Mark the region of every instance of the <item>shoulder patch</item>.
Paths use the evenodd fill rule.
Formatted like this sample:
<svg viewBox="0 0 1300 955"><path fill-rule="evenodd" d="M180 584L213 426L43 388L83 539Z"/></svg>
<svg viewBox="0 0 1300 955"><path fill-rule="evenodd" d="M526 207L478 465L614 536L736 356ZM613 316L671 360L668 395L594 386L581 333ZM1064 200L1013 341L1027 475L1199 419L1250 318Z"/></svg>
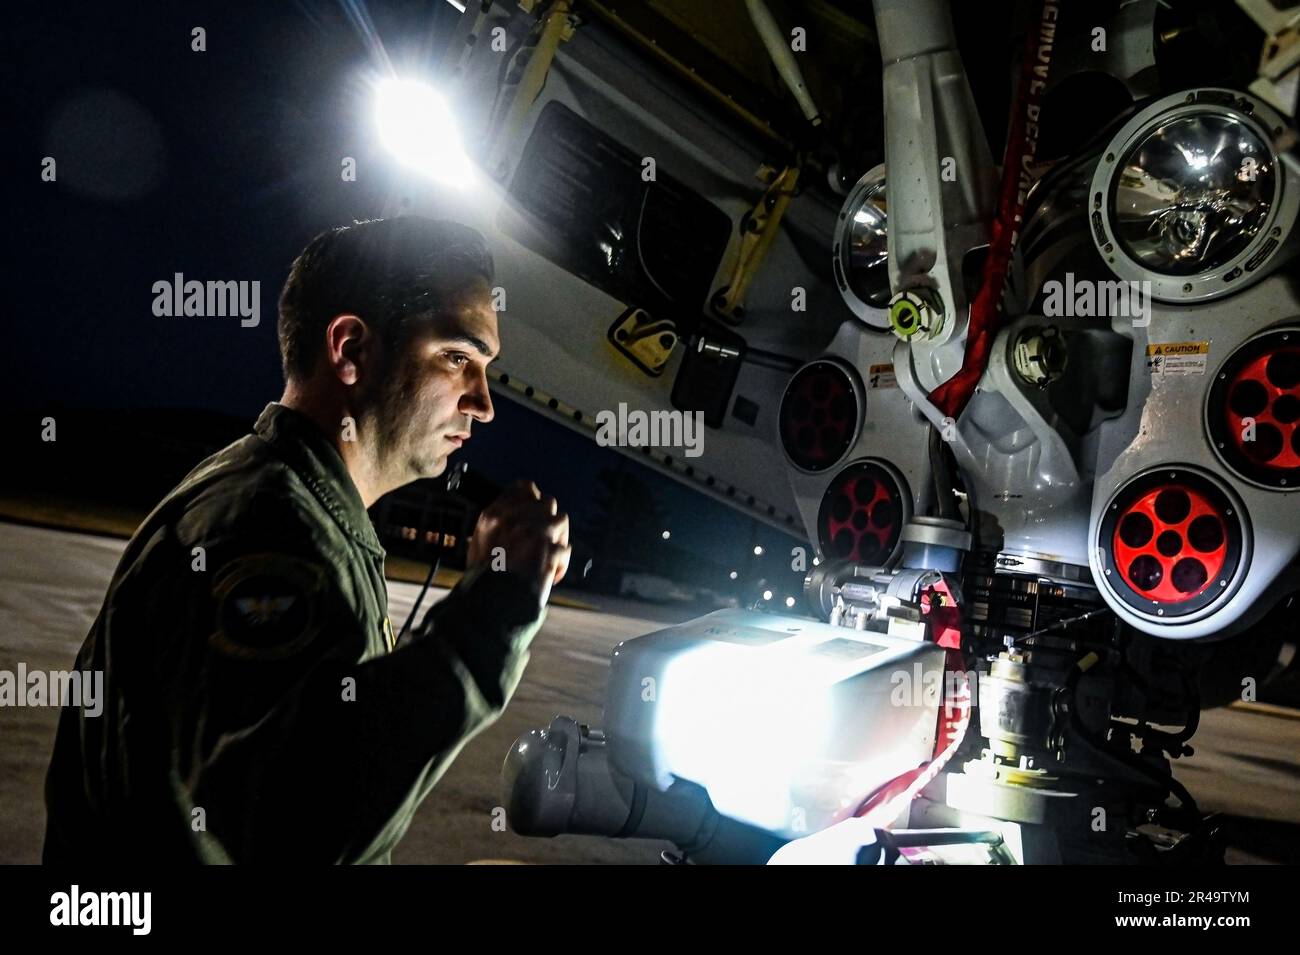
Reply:
<svg viewBox="0 0 1300 955"><path fill-rule="evenodd" d="M319 564L281 554L263 553L240 558L224 566L215 578L213 592L216 614L216 628L211 638L213 646L226 655L245 660L277 660L291 655L307 647L321 631L322 601L325 590L325 571Z"/></svg>

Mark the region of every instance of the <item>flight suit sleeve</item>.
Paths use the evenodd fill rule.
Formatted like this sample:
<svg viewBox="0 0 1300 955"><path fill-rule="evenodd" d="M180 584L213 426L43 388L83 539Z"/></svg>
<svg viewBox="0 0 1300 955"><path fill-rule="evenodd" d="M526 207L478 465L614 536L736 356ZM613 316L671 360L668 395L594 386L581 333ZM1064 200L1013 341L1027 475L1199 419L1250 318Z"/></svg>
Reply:
<svg viewBox="0 0 1300 955"><path fill-rule="evenodd" d="M536 594L520 576L481 568L470 571L448 597L433 608L409 640L391 653L360 661L367 638L343 594L348 578L307 540L286 539L282 528L274 552L250 543L245 554L224 560L211 600L215 624L189 730L180 739L194 806L202 808L208 832L234 861L351 862L381 861L404 832L418 806L464 744L501 714L523 673L530 643L545 615Z"/></svg>

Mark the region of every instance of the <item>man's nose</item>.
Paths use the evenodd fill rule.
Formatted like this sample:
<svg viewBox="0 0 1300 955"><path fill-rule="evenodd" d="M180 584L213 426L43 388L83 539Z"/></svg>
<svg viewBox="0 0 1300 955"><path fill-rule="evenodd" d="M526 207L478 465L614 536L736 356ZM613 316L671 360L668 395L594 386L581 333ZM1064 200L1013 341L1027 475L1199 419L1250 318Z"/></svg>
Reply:
<svg viewBox="0 0 1300 955"><path fill-rule="evenodd" d="M466 391L462 398L460 410L481 423L489 423L494 417L494 411L487 379L486 372L481 372L475 379L470 389Z"/></svg>

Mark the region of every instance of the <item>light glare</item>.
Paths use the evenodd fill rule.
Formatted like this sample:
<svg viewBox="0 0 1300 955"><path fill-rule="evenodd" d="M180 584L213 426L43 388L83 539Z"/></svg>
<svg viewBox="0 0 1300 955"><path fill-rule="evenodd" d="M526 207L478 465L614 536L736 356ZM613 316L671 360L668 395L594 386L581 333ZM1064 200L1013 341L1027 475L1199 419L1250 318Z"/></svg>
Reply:
<svg viewBox="0 0 1300 955"><path fill-rule="evenodd" d="M705 786L718 812L776 832L791 826L795 781L815 764L826 746L832 715L825 661L761 653L719 642L694 649L673 660L663 674L654 734L663 749L666 764L673 774Z"/></svg>
<svg viewBox="0 0 1300 955"><path fill-rule="evenodd" d="M403 165L419 170L440 182L458 187L466 186L472 179L473 167L463 148L455 119L447 102L436 90L424 83L406 80L389 79L381 82L377 89L377 113L380 141Z"/></svg>

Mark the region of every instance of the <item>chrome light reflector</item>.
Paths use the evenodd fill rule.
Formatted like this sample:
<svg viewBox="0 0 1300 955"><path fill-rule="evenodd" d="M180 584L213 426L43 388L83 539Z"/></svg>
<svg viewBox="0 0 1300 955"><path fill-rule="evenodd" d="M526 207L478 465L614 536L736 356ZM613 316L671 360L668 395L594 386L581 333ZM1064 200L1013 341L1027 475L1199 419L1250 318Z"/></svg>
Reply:
<svg viewBox="0 0 1300 955"><path fill-rule="evenodd" d="M1165 97L1137 113L1115 136L1104 152L1092 179L1090 213L1093 238L1101 255L1120 279L1151 282L1151 294L1158 300L1175 302L1198 301L1223 296L1262 277L1289 234L1296 218L1298 183L1285 188L1286 168L1279 163L1271 142L1283 129L1281 118L1263 103L1227 90L1210 89Z"/></svg>
<svg viewBox="0 0 1300 955"><path fill-rule="evenodd" d="M842 297L856 316L870 326L883 330L889 330L888 310L891 293L888 271L888 220L886 194L885 166L878 165L863 175L851 191L839 213L833 249L833 271Z"/></svg>

